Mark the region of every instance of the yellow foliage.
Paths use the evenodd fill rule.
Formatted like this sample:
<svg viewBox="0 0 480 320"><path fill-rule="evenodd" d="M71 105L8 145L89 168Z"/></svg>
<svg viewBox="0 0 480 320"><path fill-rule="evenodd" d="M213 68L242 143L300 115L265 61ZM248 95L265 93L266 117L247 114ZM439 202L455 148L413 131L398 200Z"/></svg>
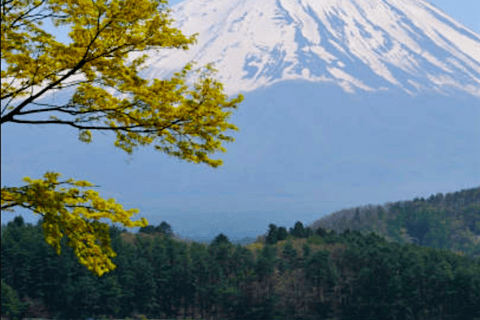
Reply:
<svg viewBox="0 0 480 320"><path fill-rule="evenodd" d="M64 235L70 240L66 244L73 248L80 262L91 271L100 276L109 271L116 268L110 258L117 256L111 248L108 224L99 222L102 217L122 224L127 227L138 227L147 226L148 222L143 218L133 223L130 219L139 210L135 209L125 210L112 199L105 200L99 197L98 193L88 189L82 193L76 188L67 189L59 186L63 184L81 187L94 186L86 181L76 181L69 179L63 182L56 181L60 174L48 172L44 175L45 179L32 180L28 178L24 178L28 185L17 188L1 188L1 200L2 210L8 210L12 207L17 206L29 209L45 218L42 225L46 242L55 248L59 255L61 251L60 242Z"/></svg>
<svg viewBox="0 0 480 320"><path fill-rule="evenodd" d="M263 248L265 245L261 243L255 242L254 243L248 244L245 247L253 253L254 257L254 259L256 259L258 254Z"/></svg>
<svg viewBox="0 0 480 320"><path fill-rule="evenodd" d="M187 65L169 80L147 80L140 77L139 72L145 65L147 51L168 48L185 50L196 41L196 35L186 37L178 30L172 27L166 0L2 0L1 21L1 98L2 104L1 123L40 124L57 124L71 126L79 130L79 140L88 143L92 141L92 130L115 131L116 137L114 145L131 154L136 147L153 144L154 148L167 154L187 161L216 167L222 164L221 159L211 159L211 155L218 151L225 152L222 142L232 142L233 138L224 132L239 129L228 121L231 113L244 98L240 95L230 101L223 91L223 86L211 76L216 72L210 65L192 72L193 63ZM60 253L60 241L65 234L69 239L68 245L73 248L81 263L100 276L115 267L110 259L114 254L111 248L107 225L98 219L106 218L130 228L148 225L145 219L133 223L130 219L137 209L125 210L112 199L104 200L93 189L80 192L78 188L94 186L86 181L72 181L58 182L59 173L46 172L43 179L32 180L28 177L23 179L28 185L21 187L5 187L1 189L1 210L11 210L16 206L27 208L44 216L45 240ZM65 106L37 102L46 92L74 86L76 92ZM42 20L51 18L55 26L68 27L71 41L67 44L58 42L53 35L42 29ZM186 85L187 76L194 74L197 80L191 87ZM71 189L57 188L60 184L71 185ZM36 115L44 115L48 118L32 119Z"/></svg>
<svg viewBox="0 0 480 320"><path fill-rule="evenodd" d="M229 101L223 91L223 85L211 78L215 70L209 65L193 72L191 62L169 80L145 80L137 74L144 66L147 54L133 58L128 54L149 50L165 48L187 49L189 45L195 42L195 35L187 38L179 30L170 28L171 21L165 0L50 0L40 1L24 0L10 2L2 12L1 57L7 68L1 71L2 80L1 93L2 101L7 100L2 111L2 122L70 125L79 129L79 140L88 143L92 141L92 129L115 131L117 138L114 145L131 154L137 146L154 144L154 148L175 157L196 163L205 163L215 168L223 163L220 159L212 159L209 155L218 151L225 152L222 141L231 142L233 138L223 133L228 130L239 130L236 126L227 122L232 112L243 99L241 95ZM58 43L54 37L40 28L41 19L22 13L38 9L46 14L52 14L55 24L70 26L71 44ZM62 88L76 85L76 91L67 105L23 110L48 91ZM50 115L54 112L64 117L50 116L49 120L25 120L22 116L42 113ZM197 82L190 89L186 84L186 78L191 72L197 75ZM9 106L14 101L19 103L14 106Z"/></svg>

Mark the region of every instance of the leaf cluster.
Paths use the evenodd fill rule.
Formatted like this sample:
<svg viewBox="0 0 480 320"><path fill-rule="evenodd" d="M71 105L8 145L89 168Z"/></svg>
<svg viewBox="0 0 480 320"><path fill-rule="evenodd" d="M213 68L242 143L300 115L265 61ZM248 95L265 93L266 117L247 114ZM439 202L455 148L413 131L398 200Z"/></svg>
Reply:
<svg viewBox="0 0 480 320"><path fill-rule="evenodd" d="M66 244L73 248L81 264L85 265L91 271L100 276L104 273L114 269L115 265L111 262L111 258L116 256L111 247L107 224L98 222L103 217L122 224L127 227L146 226L148 222L143 218L135 223L130 220L131 216L138 213L137 209L124 210L120 204L115 203L114 199L105 200L100 197L98 192L91 190L81 192L78 188L92 187L94 185L86 181L77 181L70 179L63 181L58 181L59 173L47 172L43 179L31 180L28 176L23 180L29 184L23 187L1 188L1 200L2 210L8 210L16 206L23 207L41 215L44 219L42 224L46 242L54 247L57 253L61 253L60 241L65 235L69 240ZM60 186L67 185L73 187L68 189Z"/></svg>

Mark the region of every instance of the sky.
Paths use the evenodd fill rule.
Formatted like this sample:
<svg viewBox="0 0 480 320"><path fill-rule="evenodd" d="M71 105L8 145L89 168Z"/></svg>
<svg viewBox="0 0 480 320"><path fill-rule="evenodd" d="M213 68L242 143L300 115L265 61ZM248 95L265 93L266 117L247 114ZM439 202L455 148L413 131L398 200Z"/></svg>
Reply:
<svg viewBox="0 0 480 320"><path fill-rule="evenodd" d="M113 197L126 208L139 207L135 202L135 180L129 180L133 193L128 197L123 196L114 190L114 181L124 181L135 174L119 172L113 168L128 168L137 174L148 175L142 182L151 185L153 189L158 181L166 186L164 192L168 195L168 184L173 175L161 174L162 166L167 162L175 162L174 167L178 172L177 178L187 181L190 174L196 170L194 164L184 163L177 163L169 157L152 157L150 152L142 152L130 159L122 152L110 146L106 149L104 144L108 141L111 146L111 139L107 139L97 134L94 139L96 143L89 145L78 143L76 131L65 128L61 130L43 127L44 128L26 128L17 135L19 149L14 149L11 143L9 147L4 147L3 140L9 138L2 135L2 185L17 185L21 183L20 178L26 176L36 177L51 169L62 173L67 177L95 182L102 179L100 174L77 174L76 168L85 167L84 162L91 158L95 164L95 172L101 172L111 176L118 176L110 182L104 180L102 189L98 190L103 197ZM476 33L480 35L480 0L431 0L432 3ZM218 215L207 219L231 219L229 228L234 229L237 223L247 224L253 219L259 219L258 214L254 212L245 214L239 219L233 209L231 215ZM183 189L172 192L169 202L153 201L149 204L155 207L178 208L182 200L181 193ZM21 214L27 222L35 223L38 218L28 211L20 211L13 213L2 213L1 220L3 224L12 220L16 215ZM174 231L178 231L175 221L183 219L194 219L190 213L177 211L176 216L170 219L158 217L158 221L150 221L156 226L163 220L171 223ZM242 204L235 204L235 195L229 194L227 190L220 198L219 202L230 203L240 208ZM198 208L207 207L202 198L202 189L190 198L198 202ZM59 163L53 168L46 161L48 157L45 152L50 153L50 160L54 154L55 161ZM290 221L292 217L278 217L279 225L291 227L294 223L282 224L281 221ZM210 225L204 221L198 223L199 229L212 229ZM266 216L261 218L266 230L270 220ZM308 217L305 222L313 222L319 215ZM345 207L349 207L359 204L352 199L352 203L345 203ZM29 141L31 135L46 138L43 140L33 139ZM205 231L205 233L225 232L221 229ZM181 187L186 191L192 188L187 183ZM170 0L170 6L182 2L177 0ZM217 172L206 170L213 176L219 176ZM51 139L52 135L63 141L59 144L57 139ZM330 213L327 205L322 213ZM108 163L102 163L106 160L105 153L108 153ZM254 194L251 198L252 205L256 200ZM66 152L65 144L71 146ZM426 197L434 191L425 193ZM153 171L149 177L149 170Z"/></svg>
<svg viewBox="0 0 480 320"><path fill-rule="evenodd" d="M480 1L476 0L431 0L430 2L448 14L457 21L463 24L470 29L480 35Z"/></svg>

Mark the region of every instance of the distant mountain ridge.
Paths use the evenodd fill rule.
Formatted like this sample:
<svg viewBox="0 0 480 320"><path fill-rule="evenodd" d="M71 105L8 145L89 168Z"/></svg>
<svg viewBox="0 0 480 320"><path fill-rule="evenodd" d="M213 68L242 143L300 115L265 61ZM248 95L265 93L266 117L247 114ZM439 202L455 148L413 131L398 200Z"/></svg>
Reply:
<svg viewBox="0 0 480 320"><path fill-rule="evenodd" d="M359 90L373 92L396 88L411 95L431 91L446 95L457 90L480 98L480 36L471 31L425 0L264 0L260 1L248 0L188 0L173 7L174 25L187 35L198 33L198 43L185 52L162 51L151 56L148 69L145 73L147 77L164 77L178 70L191 60L195 60L201 65L212 62L219 71L218 76L229 93L246 92L287 80L304 80L315 82L333 83L352 93Z"/></svg>
<svg viewBox="0 0 480 320"><path fill-rule="evenodd" d="M382 205L369 205L349 208L334 212L317 220L304 228L312 230L306 233L316 233L319 228L341 234L347 230L354 231L359 231L366 235L373 232L390 241L402 243L413 243L438 249L445 249L475 257L480 257L480 187L444 194L438 193L427 198L417 198L406 201L388 202ZM246 237L242 239L228 239L234 244L247 245L253 243L264 243L268 234L263 234L256 237ZM195 238L176 236L177 240L189 243L193 242L209 244L215 239Z"/></svg>

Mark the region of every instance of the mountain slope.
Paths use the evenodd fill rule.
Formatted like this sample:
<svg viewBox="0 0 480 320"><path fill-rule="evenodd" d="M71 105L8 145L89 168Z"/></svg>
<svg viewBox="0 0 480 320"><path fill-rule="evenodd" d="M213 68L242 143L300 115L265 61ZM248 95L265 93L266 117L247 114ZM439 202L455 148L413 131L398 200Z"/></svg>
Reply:
<svg viewBox="0 0 480 320"><path fill-rule="evenodd" d="M313 231L319 228L333 230L338 233L342 233L347 229L360 231L364 233L374 232L389 239L402 243L414 243L435 248L456 251L461 251L473 257L480 257L480 187L445 194L439 193L426 198L416 198L412 201L401 201L375 206L371 205L351 208L338 211L315 221L309 226Z"/></svg>
<svg viewBox="0 0 480 320"><path fill-rule="evenodd" d="M186 52L161 51L149 61L150 68L144 73L148 77L163 77L179 69L188 61L195 60L201 65L213 62L219 71L219 80L225 83L228 92L251 91L280 81L302 79L308 81L334 83L348 92L385 90L396 88L410 94L432 91L444 94L458 90L480 97L480 37L457 22L425 0L264 0L260 1L248 0L231 1L217 0L190 0L173 7L174 26L180 28L186 35L199 32L198 43Z"/></svg>

